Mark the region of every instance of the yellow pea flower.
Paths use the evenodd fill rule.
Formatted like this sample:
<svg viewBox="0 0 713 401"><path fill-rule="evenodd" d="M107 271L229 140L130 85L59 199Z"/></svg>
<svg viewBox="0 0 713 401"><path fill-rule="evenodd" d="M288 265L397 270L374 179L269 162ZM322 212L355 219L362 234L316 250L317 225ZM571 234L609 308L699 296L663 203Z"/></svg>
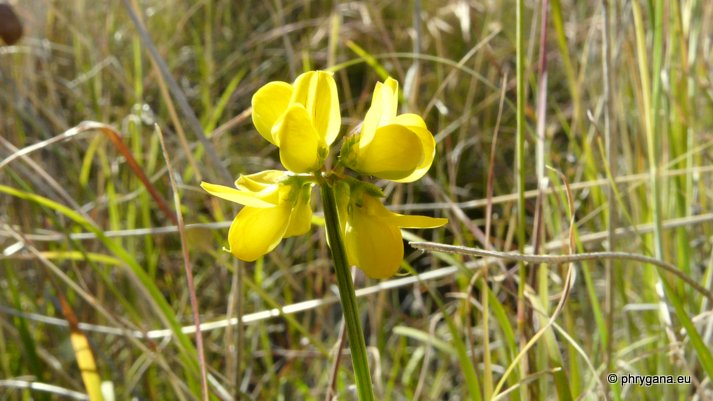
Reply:
<svg viewBox="0 0 713 401"><path fill-rule="evenodd" d="M380 279L391 277L397 272L404 255L403 239L400 228L435 228L446 224L448 220L444 218L435 218L424 216L412 216L395 213L388 210L382 203L374 191L366 190L362 187L352 188L351 195L341 187L337 190L339 212L344 234L344 241L347 255L349 262L364 271L367 276ZM344 196L350 196L347 201Z"/></svg>
<svg viewBox="0 0 713 401"><path fill-rule="evenodd" d="M344 144L342 160L345 165L361 173L398 182L412 182L422 177L428 170L432 164L435 152L435 141L422 118L415 114L407 114L397 115L398 97L398 82L390 77L383 83L377 82L371 105L362 124L360 133Z"/></svg>
<svg viewBox="0 0 713 401"><path fill-rule="evenodd" d="M228 238L231 253L241 260L254 261L274 249L284 237L301 235L310 230L312 211L310 205L311 184L299 180L283 171L269 170L249 175L241 175L235 183L236 188L202 182L201 187L214 196L246 206L237 215L230 226Z"/></svg>
<svg viewBox="0 0 713 401"><path fill-rule="evenodd" d="M321 71L312 71L301 74L292 84L279 81L270 82L259 89L252 98L252 120L257 130L266 140L280 148L280 158L283 165L289 170L296 173L304 173L318 170L322 165L328 153L328 148L338 136L341 123L337 87L331 72Z"/></svg>

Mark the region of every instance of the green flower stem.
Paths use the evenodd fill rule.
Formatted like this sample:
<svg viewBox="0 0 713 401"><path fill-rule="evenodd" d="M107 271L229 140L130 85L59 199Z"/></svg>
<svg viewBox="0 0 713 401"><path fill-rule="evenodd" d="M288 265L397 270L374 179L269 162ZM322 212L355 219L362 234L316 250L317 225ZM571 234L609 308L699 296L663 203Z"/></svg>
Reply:
<svg viewBox="0 0 713 401"><path fill-rule="evenodd" d="M326 224L326 229L336 273L340 298L347 330L359 401L373 401L374 397L367 357L365 341L360 322L354 287L339 224L336 201L333 188L323 180L320 185Z"/></svg>

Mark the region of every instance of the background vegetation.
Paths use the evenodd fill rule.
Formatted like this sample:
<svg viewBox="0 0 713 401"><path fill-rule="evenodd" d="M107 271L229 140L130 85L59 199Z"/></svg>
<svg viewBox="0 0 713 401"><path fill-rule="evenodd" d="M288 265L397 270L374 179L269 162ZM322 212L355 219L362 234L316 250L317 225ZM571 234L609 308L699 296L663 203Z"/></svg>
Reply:
<svg viewBox="0 0 713 401"><path fill-rule="evenodd" d="M406 233L406 238L505 251L566 255L571 233L576 253L614 251L649 256L675 265L678 276L641 262L601 256L571 264L521 264L500 258L485 259L408 249L402 276L379 282L356 276L377 397L382 400L577 399L712 399L711 319L713 106L711 51L713 3L697 0L640 1L492 0L311 2L299 0L239 1L31 1L15 4L26 33L17 45L0 47L0 248L0 399L98 399L99 381L106 399L190 400L202 397L184 261L192 266L201 316L211 399L276 400L325 400L334 385L337 400L355 400L348 353L337 363L341 313L320 221L310 235L288 240L255 264L239 263L221 249L236 209L199 189L201 179L228 185L239 174L280 167L276 151L251 127L250 96L269 80L291 81L304 70L332 68L339 86L345 133L354 128L366 111L375 82L389 75L399 80L403 90L402 110L422 114L439 143L429 178L412 185L383 184L393 210L449 217L450 225L434 231ZM690 376L689 384L641 386L606 383L608 373ZM163 131L186 227L180 232L170 217L174 206L166 161L154 123ZM517 48L521 50L522 81L517 80ZM142 35L132 13L142 20L148 35ZM562 181L570 183L572 211Z"/></svg>

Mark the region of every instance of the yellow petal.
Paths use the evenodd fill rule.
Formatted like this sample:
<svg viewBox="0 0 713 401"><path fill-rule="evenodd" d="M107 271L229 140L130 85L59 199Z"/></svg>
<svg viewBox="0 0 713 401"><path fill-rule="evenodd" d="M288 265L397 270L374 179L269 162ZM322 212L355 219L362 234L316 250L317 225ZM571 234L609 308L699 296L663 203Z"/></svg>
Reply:
<svg viewBox="0 0 713 401"><path fill-rule="evenodd" d="M269 201L271 197L260 196L256 193L251 192L241 191L235 188L203 182L201 182L201 187L212 195L229 201L256 208L270 208L275 207L275 203Z"/></svg>
<svg viewBox="0 0 713 401"><path fill-rule="evenodd" d="M246 175L241 175L235 182L235 186L242 191L259 192L267 190L274 190L276 184L284 180L288 177L288 172L277 170L265 170L257 173Z"/></svg>
<svg viewBox="0 0 713 401"><path fill-rule="evenodd" d="M238 214L231 225L228 237L231 253L238 258L245 261L254 261L274 249L279 243L287 230L290 214L290 209L289 205L269 208L261 208L245 207Z"/></svg>
<svg viewBox="0 0 713 401"><path fill-rule="evenodd" d="M281 121L277 133L280 145L280 158L283 165L289 170L296 173L304 173L316 170L321 166L320 150L326 147L316 131L306 110L302 105L296 104L292 104L288 109Z"/></svg>
<svg viewBox="0 0 713 401"><path fill-rule="evenodd" d="M306 233L311 229L312 211L310 201L310 197L311 187L306 186L306 191L303 189L299 195L295 205L293 207L290 216L289 224L286 232L284 236L288 237L301 235Z"/></svg>
<svg viewBox="0 0 713 401"><path fill-rule="evenodd" d="M394 87L398 88L398 82L390 78L385 83L377 82L371 100L371 104L364 117L364 121L361 126L361 132L359 140L359 147L367 147L376 134L376 130L380 125L388 123L388 121L396 116L396 109L398 106L398 97L394 91Z"/></svg>
<svg viewBox="0 0 713 401"><path fill-rule="evenodd" d="M300 104L305 107L317 132L325 143L329 145L335 140L338 135L340 129L341 123L338 94L335 82L331 72L323 71L311 71L302 74L295 80L294 87L294 91L290 100L291 104Z"/></svg>
<svg viewBox="0 0 713 401"><path fill-rule="evenodd" d="M341 125L341 118L338 95L335 81L331 73L320 71L317 76L317 80L313 85L312 95L315 100L312 106L312 115L314 124L316 129L327 145L331 145L338 136Z"/></svg>
<svg viewBox="0 0 713 401"><path fill-rule="evenodd" d="M440 227L448 223L448 219L444 218L436 218L418 215L405 215L393 213L391 217L384 220L391 224L395 225L402 228L435 228Z"/></svg>
<svg viewBox="0 0 713 401"><path fill-rule="evenodd" d="M310 103L310 89L313 81L317 79L317 71L310 71L299 75L295 80L293 84L293 92L290 100L290 104L300 104L306 108L309 107L308 103Z"/></svg>
<svg viewBox="0 0 713 401"><path fill-rule="evenodd" d="M390 225L381 219L355 211L346 226L345 245L349 261L364 271L367 276L374 278L387 278L392 276L397 272L403 257L404 251L401 233L398 227Z"/></svg>
<svg viewBox="0 0 713 401"><path fill-rule="evenodd" d="M387 224L403 228L434 228L446 225L449 219L443 218L435 218L426 216L414 215L404 215L392 212L384 206L380 199L367 195L362 198L363 209L368 210L368 214L383 220Z"/></svg>
<svg viewBox="0 0 713 401"><path fill-rule="evenodd" d="M397 116L390 122L401 125L409 127L417 127L427 129L425 122L422 117L416 114L410 113L406 113Z"/></svg>
<svg viewBox="0 0 713 401"><path fill-rule="evenodd" d="M377 82L373 95L371 105L364 119L361 130L360 143L360 147L366 147L373 139L379 126L387 124L396 116L398 104L398 82L388 77L385 83Z"/></svg>
<svg viewBox="0 0 713 401"><path fill-rule="evenodd" d="M381 87L381 106L383 110L379 124L380 125L388 124L397 115L398 103L398 81L395 80L389 77L385 81Z"/></svg>
<svg viewBox="0 0 713 401"><path fill-rule="evenodd" d="M292 86L285 82L275 81L267 84L262 87L253 95L252 102L252 116L253 124L261 135L271 143L277 145L272 134L272 129L286 110L293 91Z"/></svg>
<svg viewBox="0 0 713 401"><path fill-rule="evenodd" d="M373 139L367 147L359 150L356 169L363 173L394 181L403 179L409 176L422 165L424 157L422 142L418 134L403 126L391 124L378 129Z"/></svg>
<svg viewBox="0 0 713 401"><path fill-rule="evenodd" d="M411 174L405 177L395 179L392 181L401 182L412 182L417 180L424 176L427 173L431 166L435 155L435 140L431 132L426 129L424 122L424 127L412 126L406 127L412 132L417 135L421 143L421 148L423 156L421 161Z"/></svg>

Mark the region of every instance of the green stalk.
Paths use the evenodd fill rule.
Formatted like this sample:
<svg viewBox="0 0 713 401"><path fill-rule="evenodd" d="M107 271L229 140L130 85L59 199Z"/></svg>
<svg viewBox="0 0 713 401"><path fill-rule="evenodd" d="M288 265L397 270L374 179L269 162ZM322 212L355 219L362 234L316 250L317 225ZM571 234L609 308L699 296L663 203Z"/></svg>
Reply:
<svg viewBox="0 0 713 401"><path fill-rule="evenodd" d="M365 341L359 318L355 292L350 269L342 237L337 211L337 206L333 189L327 182L321 182L320 185L328 239L337 278L340 300L345 320L357 388L358 397L359 401L373 401L374 397L367 357Z"/></svg>

